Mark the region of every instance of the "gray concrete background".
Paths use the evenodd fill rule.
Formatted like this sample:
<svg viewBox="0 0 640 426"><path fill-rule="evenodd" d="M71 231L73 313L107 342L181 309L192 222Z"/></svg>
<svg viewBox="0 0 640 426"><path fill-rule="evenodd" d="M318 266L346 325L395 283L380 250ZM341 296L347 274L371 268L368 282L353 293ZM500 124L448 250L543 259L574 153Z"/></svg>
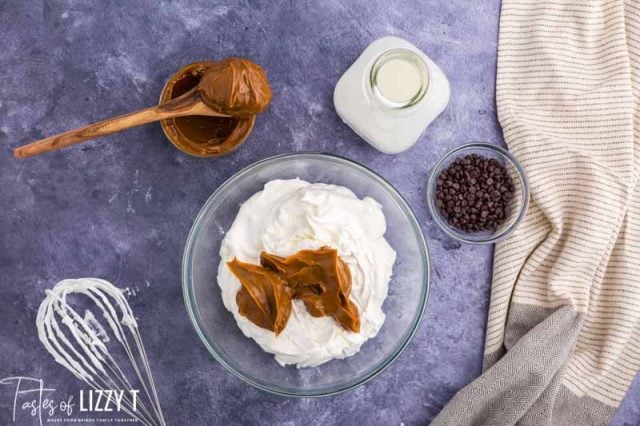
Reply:
<svg viewBox="0 0 640 426"><path fill-rule="evenodd" d="M37 339L34 316L47 288L66 277L96 276L135 290L129 301L138 317L168 422L178 425L231 424L424 424L434 417L453 394L480 373L490 280L492 247L461 246L436 229L427 212L424 191L428 171L445 151L470 140L501 142L501 133L495 117L494 92L499 0L365 1L302 1L186 2L153 0L82 2L67 0L38 1L0 0L0 208L0 377L19 375L44 378L46 384L68 394L78 388L78 381L55 363ZM239 169L267 156L304 149L338 153L373 168L398 188L415 210L430 244L433 278L427 313L414 340L397 361L377 379L353 391L330 398L310 400L284 399L253 389L227 373L205 350L187 318L181 294L180 265L183 246L195 214L214 189ZM22 143L155 103L166 78L180 66L196 60L220 58L231 55L248 57L266 67L276 95L270 109L259 117L252 137L234 154L213 160L191 158L172 148L157 125L150 125L78 147L24 161L13 160L11 150ZM450 106L411 150L396 156L383 155L368 146L338 120L331 102L334 83L369 42L386 34L407 38L428 53L451 79L452 95ZM614 420L614 424L640 425L640 383L636 382ZM10 420L12 389L0 385L0 424Z"/></svg>

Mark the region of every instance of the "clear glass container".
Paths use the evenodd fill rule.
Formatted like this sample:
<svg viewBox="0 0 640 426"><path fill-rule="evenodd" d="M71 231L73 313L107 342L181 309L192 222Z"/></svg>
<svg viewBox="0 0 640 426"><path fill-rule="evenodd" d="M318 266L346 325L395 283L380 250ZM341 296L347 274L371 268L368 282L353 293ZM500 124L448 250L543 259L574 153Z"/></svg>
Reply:
<svg viewBox="0 0 640 426"><path fill-rule="evenodd" d="M332 155L315 153L296 153L273 157L256 163L239 172L218 188L205 204L196 219L187 240L183 260L183 291L188 314L203 343L216 360L230 372L246 382L266 391L286 396L309 397L332 395L359 386L376 376L395 360L413 337L422 319L426 304L429 285L429 258L426 243L419 224L409 206L395 189L376 173L352 161ZM282 367L274 360L273 355L265 352L251 339L244 336L233 316L223 304L217 278L220 244L233 221L241 204L272 179L291 179L297 177L312 182L321 182L349 187L359 198L370 196L382 205L387 223L385 237L397 254L388 294L383 306L386 319L378 335L368 340L357 354L340 360L333 360L317 367L297 369L293 366Z"/></svg>
<svg viewBox="0 0 640 426"><path fill-rule="evenodd" d="M525 171L516 158L508 151L498 146L486 143L473 142L456 148L448 152L432 169L427 187L427 200L429 209L434 222L449 236L461 242L473 244L485 244L494 243L506 238L516 229L524 217L529 206L529 187ZM437 178L446 168L458 158L471 154L476 154L491 159L495 159L504 165L514 184L514 192L510 207L510 213L506 220L494 231L466 232L449 224L436 204Z"/></svg>
<svg viewBox="0 0 640 426"><path fill-rule="evenodd" d="M407 150L416 143L427 128L445 109L450 99L450 86L445 74L436 63L417 47L406 40L396 37L383 37L371 43L345 72L337 82L334 92L334 106L339 117L361 137L373 147L386 154L397 154Z"/></svg>

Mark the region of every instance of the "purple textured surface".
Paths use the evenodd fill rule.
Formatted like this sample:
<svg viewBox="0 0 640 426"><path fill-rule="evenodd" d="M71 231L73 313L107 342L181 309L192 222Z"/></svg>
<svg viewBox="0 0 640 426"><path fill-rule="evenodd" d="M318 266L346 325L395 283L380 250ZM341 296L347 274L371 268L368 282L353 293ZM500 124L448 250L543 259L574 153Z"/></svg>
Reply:
<svg viewBox="0 0 640 426"><path fill-rule="evenodd" d="M35 314L47 288L67 277L96 276L138 291L128 299L138 317L168 422L178 424L424 424L434 417L455 392L480 372L490 281L492 247L461 246L439 231L428 216L424 192L428 171L447 149L475 139L501 143L501 133L495 117L494 94L499 0L447 0L392 2L383 0L274 2L249 0L243 2L109 1L93 2L0 0L0 69L0 207L0 377L20 375L43 378L47 385L69 394L79 387L78 381L56 363L42 347L35 334ZM197 211L214 189L239 169L267 156L304 149L337 153L370 166L395 185L411 204L427 235L432 261L432 283L426 316L410 346L391 367L373 381L353 391L323 399L283 399L252 388L226 372L205 350L188 320L183 304L180 277L183 244ZM247 57L265 66L276 94L269 110L258 118L254 133L237 152L217 160L186 157L167 142L158 125L150 125L38 158L16 161L11 148L57 132L155 103L166 78L180 66L196 60L220 58L231 55ZM396 156L383 155L368 146L339 120L332 106L332 90L338 78L372 40L385 35L405 37L429 54L451 79L451 104L411 150ZM640 425L640 384L637 380L612 423ZM12 389L0 385L0 425L10 420Z"/></svg>

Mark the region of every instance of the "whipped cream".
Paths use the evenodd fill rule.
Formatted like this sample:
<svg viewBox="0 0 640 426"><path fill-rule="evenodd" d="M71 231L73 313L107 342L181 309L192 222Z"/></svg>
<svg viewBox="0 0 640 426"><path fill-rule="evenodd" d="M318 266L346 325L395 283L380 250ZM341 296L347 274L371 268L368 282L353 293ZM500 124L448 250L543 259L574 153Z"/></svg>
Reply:
<svg viewBox="0 0 640 426"><path fill-rule="evenodd" d="M312 184L299 179L287 180L274 180L267 183L262 191L255 194L243 204L222 243L220 251L221 260L218 277L224 305L233 315L243 333L257 342L264 351L274 354L279 365L295 364L298 368L317 366L332 359L340 359L356 354L364 342L377 334L386 319L382 307L388 292L388 286L396 256L395 252L385 239L386 224L381 205L368 196L361 200L350 190L344 187L320 183ZM317 249L323 246L329 246L338 250L338 254L349 267L352 277L351 301L358 307L362 327L359 334L345 330L331 317L313 317L307 311L303 301L294 299L291 316L286 327L280 335L259 327L239 313L236 295L242 285L225 264L236 256L240 261L258 264L261 251L285 257L304 249Z"/></svg>

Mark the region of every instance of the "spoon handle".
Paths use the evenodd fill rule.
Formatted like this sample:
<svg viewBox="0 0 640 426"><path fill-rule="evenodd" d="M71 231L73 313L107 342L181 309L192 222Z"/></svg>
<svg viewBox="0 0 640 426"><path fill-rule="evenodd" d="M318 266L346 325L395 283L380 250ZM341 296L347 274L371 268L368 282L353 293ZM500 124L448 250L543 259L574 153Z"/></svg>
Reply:
<svg viewBox="0 0 640 426"><path fill-rule="evenodd" d="M27 158L89 140L115 133L126 129L169 118L192 115L219 116L226 117L227 115L218 113L205 105L201 100L199 92L192 90L177 98L163 104L136 111L72 130L31 143L15 149L14 154L16 158Z"/></svg>

